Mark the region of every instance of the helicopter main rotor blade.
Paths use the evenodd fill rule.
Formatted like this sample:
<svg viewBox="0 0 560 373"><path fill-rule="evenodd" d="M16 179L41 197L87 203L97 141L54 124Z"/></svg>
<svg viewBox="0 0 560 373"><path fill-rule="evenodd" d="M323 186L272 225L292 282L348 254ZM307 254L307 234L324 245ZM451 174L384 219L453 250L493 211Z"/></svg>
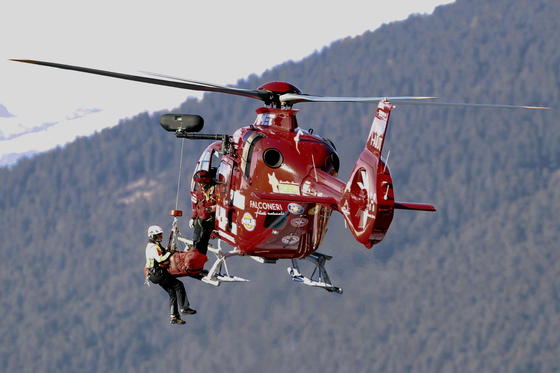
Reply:
<svg viewBox="0 0 560 373"><path fill-rule="evenodd" d="M292 104L303 102L348 102L371 103L375 103L381 100L386 100L397 103L402 101L427 100L437 99L437 97L413 96L405 96L385 97L387 96L379 97L334 97L318 96L302 94L297 94L287 93L279 96L280 102Z"/></svg>
<svg viewBox="0 0 560 373"><path fill-rule="evenodd" d="M247 97L264 101L268 100L269 96L267 93L254 90L248 90L228 87L205 83L185 80L177 81L158 79L109 71L95 69L84 67L42 61L21 59L10 59L13 61L40 65L57 68L82 72L122 79L158 85L167 86L190 90L212 92L217 92Z"/></svg>
<svg viewBox="0 0 560 373"><path fill-rule="evenodd" d="M264 101L265 99L269 97L269 94L263 92L258 90L250 90L239 88L223 86L212 83L198 81L176 77L171 76L164 74L150 72L144 71L140 71L143 73L149 75L181 82L186 82L190 84L196 84L205 87L223 90L228 90L224 93L231 93L236 92L240 95L247 93L253 94L257 96Z"/></svg>
<svg viewBox="0 0 560 373"><path fill-rule="evenodd" d="M551 110L552 108L544 106L513 105L493 104L460 103L436 102L424 102L404 101L399 102L399 104L410 105L440 106L451 107L461 107L466 108L471 107L476 108L503 109L516 109L539 110Z"/></svg>
<svg viewBox="0 0 560 373"><path fill-rule="evenodd" d="M396 104L411 105L445 106L450 107L469 107L482 108L505 109L518 109L541 110L550 110L550 107L538 106L514 105L488 104L460 103L434 102L429 100L437 99L437 97L409 96L387 97L330 97L316 96L301 94L294 94L288 93L280 96L279 98L281 102L292 104L303 102L349 102L370 103L377 102L381 100L387 100Z"/></svg>
<svg viewBox="0 0 560 373"><path fill-rule="evenodd" d="M387 100L395 103L407 105L422 105L456 107L494 108L503 109L516 109L547 110L551 107L535 106L513 105L480 104L458 103L434 102L429 100L437 99L437 97L411 96L381 97L329 97L290 93L281 94L260 90L253 90L229 87L208 83L172 77L161 74L147 73L164 79L160 79L114 72L83 67L43 61L22 59L10 59L13 61L40 65L57 68L76 71L145 83L198 91L223 93L241 96L256 99L263 101L268 105L276 102L291 105L302 102L350 102L373 103L382 100Z"/></svg>

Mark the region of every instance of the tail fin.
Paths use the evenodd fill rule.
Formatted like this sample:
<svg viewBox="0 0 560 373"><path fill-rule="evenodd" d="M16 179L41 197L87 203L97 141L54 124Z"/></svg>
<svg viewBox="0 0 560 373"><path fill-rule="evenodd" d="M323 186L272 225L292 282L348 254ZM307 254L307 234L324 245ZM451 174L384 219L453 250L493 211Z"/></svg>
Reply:
<svg viewBox="0 0 560 373"><path fill-rule="evenodd" d="M382 151L391 111L394 106L386 101L379 101L366 144L356 163L349 180L346 185L343 196L339 204L339 208L355 238L368 248L381 241L385 235L393 217L394 201L391 177L381 158ZM381 195L377 195L379 190Z"/></svg>

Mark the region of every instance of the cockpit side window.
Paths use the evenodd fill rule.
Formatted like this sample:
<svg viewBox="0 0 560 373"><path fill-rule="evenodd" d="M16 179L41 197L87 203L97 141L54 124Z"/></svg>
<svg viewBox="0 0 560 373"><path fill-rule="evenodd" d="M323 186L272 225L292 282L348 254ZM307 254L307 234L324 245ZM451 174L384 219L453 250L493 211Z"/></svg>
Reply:
<svg viewBox="0 0 560 373"><path fill-rule="evenodd" d="M221 155L218 151L210 149L206 149L201 155L194 170L193 175L200 170L210 171L213 175L216 175L216 171L221 161ZM192 180L191 187L191 192L193 192L197 187L196 183Z"/></svg>
<svg viewBox="0 0 560 373"><path fill-rule="evenodd" d="M226 183L230 180L232 168L231 167L228 163L224 162L222 162L219 167L218 169L217 176L217 182L221 184L225 184Z"/></svg>
<svg viewBox="0 0 560 373"><path fill-rule="evenodd" d="M205 150L201 155L198 162L194 172L195 173L201 170L209 171L210 167L210 163L212 158L212 155L213 151L209 150Z"/></svg>

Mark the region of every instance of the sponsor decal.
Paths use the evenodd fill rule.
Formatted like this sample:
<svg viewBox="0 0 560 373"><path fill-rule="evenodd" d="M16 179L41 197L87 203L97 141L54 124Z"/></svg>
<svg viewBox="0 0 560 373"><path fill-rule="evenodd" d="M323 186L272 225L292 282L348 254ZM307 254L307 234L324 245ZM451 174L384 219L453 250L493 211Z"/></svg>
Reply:
<svg viewBox="0 0 560 373"><path fill-rule="evenodd" d="M225 208L221 207L222 206L217 206L216 211L216 220L217 218L219 228L223 230L226 230L227 226L227 219L226 212Z"/></svg>
<svg viewBox="0 0 560 373"><path fill-rule="evenodd" d="M388 114L379 108L373 121L368 140L369 144L376 150L380 150L383 142L383 136L384 136L387 123Z"/></svg>
<svg viewBox="0 0 560 373"><path fill-rule="evenodd" d="M264 113L260 113L262 114L258 114L254 125L269 126L271 125L271 121L276 118L276 114Z"/></svg>
<svg viewBox="0 0 560 373"><path fill-rule="evenodd" d="M307 195L316 196L320 197L324 195L323 193L316 190L313 186L311 182L312 181L306 180L302 185L301 187L302 195ZM317 175L315 169L315 178L317 181Z"/></svg>
<svg viewBox="0 0 560 373"><path fill-rule="evenodd" d="M225 239L231 241L229 242L235 243L235 238L228 234L220 230L219 232L218 230L220 237L221 237Z"/></svg>
<svg viewBox="0 0 560 373"><path fill-rule="evenodd" d="M308 223L308 219L302 217L298 217L291 220L290 223L293 227L300 228L301 228L307 225Z"/></svg>
<svg viewBox="0 0 560 373"><path fill-rule="evenodd" d="M280 211L280 213L283 209L281 204L277 203L266 202L250 200L249 204L250 208L256 209L259 210L271 210Z"/></svg>
<svg viewBox="0 0 560 373"><path fill-rule="evenodd" d="M370 138L370 144L373 148L377 150L381 150L381 148L383 141L383 137L379 135L375 134Z"/></svg>
<svg viewBox="0 0 560 373"><path fill-rule="evenodd" d="M304 207L299 204L295 203L290 203L288 206L288 208L289 212L296 215L300 215L303 214L304 210Z"/></svg>
<svg viewBox="0 0 560 373"><path fill-rule="evenodd" d="M388 114L383 110L382 109L378 109L376 115L377 118L381 120L386 120L388 118Z"/></svg>
<svg viewBox="0 0 560 373"><path fill-rule="evenodd" d="M299 189L299 184L295 182L278 180L274 172L272 174L268 174L268 180L273 192L277 193L288 194L293 194L298 195L300 194Z"/></svg>
<svg viewBox="0 0 560 373"><path fill-rule="evenodd" d="M252 231L255 229L256 225L256 221L250 213L247 212L243 215L242 220L242 224L247 231Z"/></svg>
<svg viewBox="0 0 560 373"><path fill-rule="evenodd" d="M370 133L374 133L380 136L382 136L384 135L387 123L383 120L375 120L380 118L375 118L377 119L374 119Z"/></svg>
<svg viewBox="0 0 560 373"><path fill-rule="evenodd" d="M278 192L284 194L292 194L299 195L299 187L296 183L296 185L284 183L280 183L277 187Z"/></svg>
<svg viewBox="0 0 560 373"><path fill-rule="evenodd" d="M281 211L269 211L268 210L267 215L278 216L282 216L288 213Z"/></svg>
<svg viewBox="0 0 560 373"><path fill-rule="evenodd" d="M281 216L287 214L286 212L278 211L269 211L257 210L255 214L257 215L266 216Z"/></svg>
<svg viewBox="0 0 560 373"><path fill-rule="evenodd" d="M301 189L302 189L302 193L305 195L316 195L316 192L311 183L308 179L307 181L304 182Z"/></svg>
<svg viewBox="0 0 560 373"><path fill-rule="evenodd" d="M244 195L239 192L240 191L235 191L233 195L233 205L238 208L242 210L246 209L245 208L245 199Z"/></svg>
<svg viewBox="0 0 560 373"><path fill-rule="evenodd" d="M319 205L317 205L315 206L309 210L308 214L310 215L314 215L320 212L321 208L321 206Z"/></svg>
<svg viewBox="0 0 560 373"><path fill-rule="evenodd" d="M300 239L297 235L293 234L289 234L291 235L284 236L282 239L282 242L287 245L293 245L297 244L300 240Z"/></svg>

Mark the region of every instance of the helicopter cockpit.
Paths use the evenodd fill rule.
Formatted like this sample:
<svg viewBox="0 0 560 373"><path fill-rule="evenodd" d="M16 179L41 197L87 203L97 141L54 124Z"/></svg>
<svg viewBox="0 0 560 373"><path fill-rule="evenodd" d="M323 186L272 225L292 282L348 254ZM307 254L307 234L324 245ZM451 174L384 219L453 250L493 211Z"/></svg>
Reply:
<svg viewBox="0 0 560 373"><path fill-rule="evenodd" d="M220 180L217 176L217 171L221 161L221 155L220 151L221 147L221 142L215 142L207 147L200 156L193 173L193 176L197 172L201 170L209 171L214 176L214 180L217 184ZM191 193L195 191L199 184L192 180L191 185Z"/></svg>

